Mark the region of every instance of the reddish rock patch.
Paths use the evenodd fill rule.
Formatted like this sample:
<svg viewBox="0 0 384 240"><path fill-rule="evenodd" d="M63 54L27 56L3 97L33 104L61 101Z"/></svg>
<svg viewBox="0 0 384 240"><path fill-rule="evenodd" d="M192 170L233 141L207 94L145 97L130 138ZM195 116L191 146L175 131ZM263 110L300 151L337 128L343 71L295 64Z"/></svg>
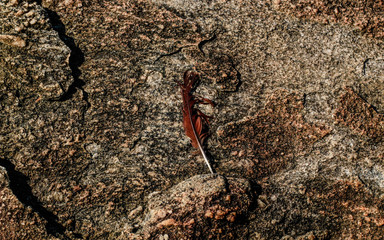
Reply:
<svg viewBox="0 0 384 240"><path fill-rule="evenodd" d="M367 136L375 141L379 141L383 140L384 130L384 117L375 110L373 106L369 104L365 101L357 94L350 88L346 88L346 92L340 96L340 104L339 108L335 111L335 117L336 121L354 130L360 134Z"/></svg>
<svg viewBox="0 0 384 240"><path fill-rule="evenodd" d="M384 233L383 229L384 223L383 202L379 200L368 191L360 181L353 180L349 181L341 180L328 185L321 184L316 186L312 185L312 187L308 189L306 194L308 198L315 207L319 206L318 214L321 216L327 216L337 222L340 227L340 239L381 239L381 237Z"/></svg>
<svg viewBox="0 0 384 240"><path fill-rule="evenodd" d="M173 187L167 191L162 193L154 193L149 196L147 215L144 222L143 233L145 239L162 239L163 235L167 235L171 239L242 239L246 234L245 228L240 223L244 222L246 216L250 206L254 200L254 195L250 184L246 179L231 178L215 175L197 175Z"/></svg>
<svg viewBox="0 0 384 240"><path fill-rule="evenodd" d="M31 207L25 206L21 203L13 193L10 187L9 178L4 168L0 167L0 239L48 239L48 235L44 226L46 223L46 221L42 220L38 215Z"/></svg>
<svg viewBox="0 0 384 240"><path fill-rule="evenodd" d="M339 23L356 27L358 29L368 36L382 39L384 36L384 17L383 13L384 11L384 1L375 1L371 0L365 1L341 0L291 0L285 1L275 0L274 5L277 9L299 18L312 20L324 23L332 22Z"/></svg>
<svg viewBox="0 0 384 240"><path fill-rule="evenodd" d="M265 196L272 196L264 198L270 199L268 209L257 208L254 216L257 220L251 223L250 228L259 229L265 239L317 239L321 240L332 239L382 239L384 232L384 215L383 211L384 203L381 197L371 192L358 178L352 177L349 179L337 180L321 175L300 183L272 185L267 186L264 190ZM288 191L275 191L280 188L289 189ZM263 219L273 219L272 221Z"/></svg>
<svg viewBox="0 0 384 240"><path fill-rule="evenodd" d="M219 51L211 51L206 54L196 47L188 48L182 51L189 60L195 64L196 70L202 73L203 78L215 83L218 84L221 90L229 92L232 91L236 91L238 87L240 82L237 70L234 67L233 60L228 56L224 54Z"/></svg>
<svg viewBox="0 0 384 240"><path fill-rule="evenodd" d="M256 116L237 122L229 124L217 132L221 139L223 148L231 151L230 157L228 162L224 163L225 166L243 173L250 177L260 177L269 175L277 172L285 167L289 161L292 161L295 153L301 154L305 148L328 134L330 130L323 126L316 126L305 122L303 116L299 113L304 109L303 100L303 96L296 93L291 93L285 90L279 90L270 96L269 100L265 107Z"/></svg>

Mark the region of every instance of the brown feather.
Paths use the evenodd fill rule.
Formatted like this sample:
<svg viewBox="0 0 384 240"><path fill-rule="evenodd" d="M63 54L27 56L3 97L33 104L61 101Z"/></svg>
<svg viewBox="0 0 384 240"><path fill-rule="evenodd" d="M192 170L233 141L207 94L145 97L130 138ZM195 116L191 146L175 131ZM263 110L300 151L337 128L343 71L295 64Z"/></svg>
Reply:
<svg viewBox="0 0 384 240"><path fill-rule="evenodd" d="M192 94L199 81L199 76L196 72L188 71L184 72L184 79L183 83L178 83L179 87L180 85L183 101L183 124L186 135L191 139L192 146L200 150L211 172L213 173L211 166L202 146L206 137L208 136L207 128L208 128L209 121L208 119L212 117L206 115L194 106L197 104L209 104L215 106L211 100L204 98L198 98Z"/></svg>

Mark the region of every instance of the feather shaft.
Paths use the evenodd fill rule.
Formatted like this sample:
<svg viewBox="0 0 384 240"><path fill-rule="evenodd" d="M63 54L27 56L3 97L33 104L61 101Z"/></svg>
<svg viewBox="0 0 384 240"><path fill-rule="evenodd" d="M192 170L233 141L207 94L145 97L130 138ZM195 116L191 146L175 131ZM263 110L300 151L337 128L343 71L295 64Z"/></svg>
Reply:
<svg viewBox="0 0 384 240"><path fill-rule="evenodd" d="M209 159L206 154L204 150L202 145L207 135L206 128L208 124L208 118L212 118L203 113L198 109L194 107L197 104L209 104L213 106L213 102L211 100L203 98L196 98L192 93L195 89L199 77L197 73L189 71L184 72L184 83L178 83L179 87L180 86L183 99L183 123L184 129L186 134L191 140L192 145L200 151L211 173L214 174L214 172L210 164Z"/></svg>

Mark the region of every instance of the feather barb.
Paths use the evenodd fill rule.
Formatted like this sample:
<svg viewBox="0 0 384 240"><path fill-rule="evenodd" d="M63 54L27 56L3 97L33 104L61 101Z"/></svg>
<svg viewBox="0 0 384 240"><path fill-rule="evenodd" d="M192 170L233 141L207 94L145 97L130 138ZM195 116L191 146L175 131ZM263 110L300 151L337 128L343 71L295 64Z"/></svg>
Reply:
<svg viewBox="0 0 384 240"><path fill-rule="evenodd" d="M209 104L214 106L213 102L208 99L194 96L193 93L197 86L199 81L199 75L195 72L189 71L185 71L184 76L183 83L177 82L180 87L183 101L183 122L184 130L187 136L191 139L191 143L194 148L199 149L212 175L214 172L211 166L208 158L203 148L204 141L208 135L207 128L211 117L206 115L194 106L197 104Z"/></svg>

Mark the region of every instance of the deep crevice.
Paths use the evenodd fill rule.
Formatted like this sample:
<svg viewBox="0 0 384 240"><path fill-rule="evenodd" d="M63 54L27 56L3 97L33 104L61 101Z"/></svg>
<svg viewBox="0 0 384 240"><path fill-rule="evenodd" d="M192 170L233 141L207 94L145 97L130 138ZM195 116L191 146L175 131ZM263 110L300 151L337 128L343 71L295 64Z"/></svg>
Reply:
<svg viewBox="0 0 384 240"><path fill-rule="evenodd" d="M237 83L235 92L237 92L240 87L242 84L242 77L240 72L237 68L235 62L234 62L232 57L227 55L228 58L230 62L232 67L236 72L236 78L238 81L238 83Z"/></svg>
<svg viewBox="0 0 384 240"><path fill-rule="evenodd" d="M193 46L194 45L188 45L180 47L175 51L169 53L163 54L162 54L153 62L155 62L159 61L161 58L174 55L181 52L183 48L185 48ZM205 55L205 52L203 51L203 47L206 43L214 41L217 37L215 33L209 39L203 40L198 43L198 48L203 55Z"/></svg>
<svg viewBox="0 0 384 240"><path fill-rule="evenodd" d="M73 83L69 86L67 91L57 100L60 101L65 101L71 99L78 90L82 91L83 96L83 100L87 103L87 110L90 106L88 99L88 94L83 88L85 82L80 79L81 72L79 68L83 63L85 59L84 54L80 48L76 44L73 38L66 35L66 31L65 26L57 13L49 9L45 8L49 19L53 29L58 33L59 37L64 43L71 51L69 59L69 66L71 70L74 79ZM36 1L38 4L40 2Z"/></svg>
<svg viewBox="0 0 384 240"><path fill-rule="evenodd" d="M216 33L213 33L212 37L208 39L204 40L201 41L198 45L199 50L203 53L204 56L205 54L205 52L203 50L204 45L208 43L208 42L212 42L213 41L217 38Z"/></svg>
<svg viewBox="0 0 384 240"><path fill-rule="evenodd" d="M0 165L6 169L9 179L10 188L19 201L26 206L30 206L39 216L43 218L47 221L46 228L48 234L52 234L56 237L62 237L65 239L69 239L65 234L65 227L58 222L58 217L50 211L44 207L42 205L37 198L32 192L32 188L28 185L29 178L19 171L15 170L15 165L6 159L0 158Z"/></svg>
<svg viewBox="0 0 384 240"><path fill-rule="evenodd" d="M154 62L156 62L162 58L167 56L171 56L180 52L181 52L184 47L188 47L189 46L184 46L179 48L175 51L170 53L165 54L161 54Z"/></svg>
<svg viewBox="0 0 384 240"><path fill-rule="evenodd" d="M367 75L366 74L366 67L368 66L366 66L371 59L372 58L367 58L365 61L364 59L362 71L363 76Z"/></svg>

